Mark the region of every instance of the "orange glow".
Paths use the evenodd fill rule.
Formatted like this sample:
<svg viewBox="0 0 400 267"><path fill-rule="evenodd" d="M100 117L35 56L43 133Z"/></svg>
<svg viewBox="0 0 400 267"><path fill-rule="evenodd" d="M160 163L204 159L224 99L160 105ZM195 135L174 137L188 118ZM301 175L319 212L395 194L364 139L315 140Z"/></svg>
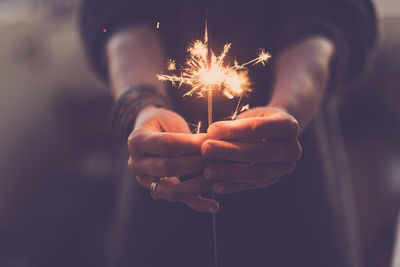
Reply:
<svg viewBox="0 0 400 267"><path fill-rule="evenodd" d="M249 104L242 106L239 110L239 105L237 108L231 118L232 120L236 119L236 118L238 114L250 109Z"/></svg>
<svg viewBox="0 0 400 267"><path fill-rule="evenodd" d="M240 112L242 112L246 110L249 110L250 109L249 104L242 106L242 109L241 107Z"/></svg>
<svg viewBox="0 0 400 267"><path fill-rule="evenodd" d="M169 59L167 63L167 68L169 71L173 71L176 70L176 64L175 60Z"/></svg>
<svg viewBox="0 0 400 267"><path fill-rule="evenodd" d="M176 75L157 75L158 79L162 81L168 81L179 87L183 85L189 86L190 90L183 95L186 96L195 94L199 96L206 96L208 91L213 90L218 90L231 100L235 97L240 97L244 94L251 91L251 84L246 66L250 64L261 64L264 66L270 57L270 54L261 49L258 54L258 57L246 63L239 65L236 59L231 66L227 56L231 47L230 43L224 45L220 55L215 55L214 52L208 49L208 33L206 25L204 41L198 40L192 43L187 50L189 56L183 68L179 70L180 74ZM171 60L167 64L168 71L176 71L176 66L175 61Z"/></svg>

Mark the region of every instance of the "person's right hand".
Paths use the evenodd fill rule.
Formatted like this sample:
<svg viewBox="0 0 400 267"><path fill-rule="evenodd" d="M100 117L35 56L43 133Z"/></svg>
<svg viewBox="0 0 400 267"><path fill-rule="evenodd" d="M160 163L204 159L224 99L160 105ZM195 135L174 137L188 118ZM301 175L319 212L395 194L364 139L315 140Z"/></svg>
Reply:
<svg viewBox="0 0 400 267"><path fill-rule="evenodd" d="M134 129L128 139L128 147L130 154L128 166L132 173L136 175L137 181L143 186L150 189L152 182L162 177L156 189L159 197L166 200L173 201L181 201L193 209L200 212L216 212L220 209L217 201L201 197L202 194L211 190L212 183L202 176L183 182L179 181L179 177L184 175L202 171L206 165L205 159L201 156L200 149L202 144L206 138L206 134L191 134L188 124L181 116L174 112L166 109L149 106L142 110L137 117Z"/></svg>

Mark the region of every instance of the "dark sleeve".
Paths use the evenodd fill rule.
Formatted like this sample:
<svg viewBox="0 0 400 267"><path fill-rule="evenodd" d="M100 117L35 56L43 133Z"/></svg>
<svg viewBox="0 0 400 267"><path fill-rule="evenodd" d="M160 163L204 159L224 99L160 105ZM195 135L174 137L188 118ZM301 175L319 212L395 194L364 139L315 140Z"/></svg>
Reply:
<svg viewBox="0 0 400 267"><path fill-rule="evenodd" d="M281 47L288 46L299 40L315 35L328 37L335 44L335 54L332 64L331 83L331 87L335 87L335 85L352 82L359 76L363 70L369 55L374 46L377 33L374 6L370 0L332 0L328 1L314 0L289 0L290 4L287 13L285 17L288 18L285 23L278 39Z"/></svg>
<svg viewBox="0 0 400 267"><path fill-rule="evenodd" d="M108 80L108 74L105 62L104 47L108 39L118 30L130 24L139 23L154 25L157 23L159 1L155 0L83 0L81 5L80 24L81 37L90 63L100 78L106 81Z"/></svg>

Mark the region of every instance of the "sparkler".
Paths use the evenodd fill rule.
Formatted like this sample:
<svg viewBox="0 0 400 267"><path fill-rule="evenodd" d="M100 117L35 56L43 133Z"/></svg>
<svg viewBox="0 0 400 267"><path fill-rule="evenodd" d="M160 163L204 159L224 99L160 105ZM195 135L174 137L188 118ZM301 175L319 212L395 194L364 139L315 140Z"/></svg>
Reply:
<svg viewBox="0 0 400 267"><path fill-rule="evenodd" d="M243 64L239 64L235 59L233 66L229 64L227 56L231 47L230 43L225 44L220 56L215 55L208 46L208 34L206 25L204 41L198 40L191 44L187 50L190 56L185 65L180 71L180 75L157 75L158 79L162 81L168 81L179 88L183 85L189 86L190 90L183 95L190 96L195 94L201 97L208 95L210 91L217 90L221 91L224 95L230 99L241 96L246 93L251 91L251 83L249 79L247 66L251 64L255 65L260 63L264 66L271 56L263 49L259 50L258 57ZM168 71L176 71L176 62L170 59L167 64Z"/></svg>
<svg viewBox="0 0 400 267"><path fill-rule="evenodd" d="M218 56L212 51L208 37L207 20L205 20L205 28L204 41L198 40L192 43L187 49L189 56L184 66L179 70L180 74L178 75L171 74L167 75L161 74L157 76L160 81L168 81L179 88L184 85L189 86L190 90L183 95L190 96L195 95L208 98L208 125L212 125L212 91L219 91L229 99L236 97L240 97L236 108L231 118L233 120L236 118L237 114L249 108L248 104L239 108L243 95L251 91L251 83L248 74L248 65L262 64L264 67L271 55L263 49L259 50L257 57L243 64L239 64L235 59L233 65L229 64L228 55L231 48L231 43L225 44L222 51ZM214 254L215 266L218 266L217 254L215 214L213 214ZM176 60L168 59L167 66L168 72L176 71ZM199 122L196 132L200 134L201 122ZM211 192L212 199L214 199L214 192Z"/></svg>

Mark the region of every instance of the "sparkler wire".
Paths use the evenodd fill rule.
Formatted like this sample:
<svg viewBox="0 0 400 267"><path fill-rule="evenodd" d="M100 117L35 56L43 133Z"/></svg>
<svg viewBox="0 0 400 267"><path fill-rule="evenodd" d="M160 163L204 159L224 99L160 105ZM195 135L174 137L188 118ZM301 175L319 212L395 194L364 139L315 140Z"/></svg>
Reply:
<svg viewBox="0 0 400 267"><path fill-rule="evenodd" d="M208 66L210 70L212 66L212 53L210 37L212 32L210 30L210 36L208 33L208 23L211 22L211 26L212 26L211 17L210 15L211 11L210 4L210 0L206 0L206 14L205 37L205 41L207 45ZM218 267L218 256L217 237L216 218L216 214L212 212L212 221L213 241L214 263L214 267ZM208 88L208 126L212 125L213 119L213 114L212 109L213 111L212 91L213 87ZM215 196L214 191L211 191L211 199L215 201Z"/></svg>

